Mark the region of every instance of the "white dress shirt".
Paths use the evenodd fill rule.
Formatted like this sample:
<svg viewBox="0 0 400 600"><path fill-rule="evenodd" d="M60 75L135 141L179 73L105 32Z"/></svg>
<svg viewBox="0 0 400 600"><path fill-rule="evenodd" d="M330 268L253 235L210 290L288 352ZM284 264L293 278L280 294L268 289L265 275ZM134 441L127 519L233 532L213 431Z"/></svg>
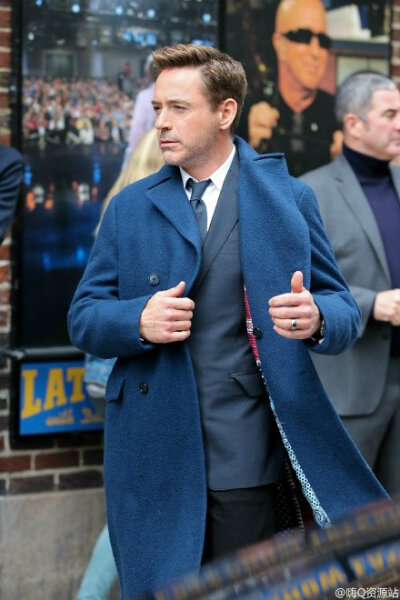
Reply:
<svg viewBox="0 0 400 600"><path fill-rule="evenodd" d="M202 197L202 199L206 207L207 213L207 232L209 228L214 214L217 203L223 184L236 152L236 147L234 146L227 160L213 173L206 179L211 179L211 182L206 189ZM187 181L191 178L196 182L198 181L190 175L181 167L180 168L183 186L189 201L191 196L191 190L186 188Z"/></svg>

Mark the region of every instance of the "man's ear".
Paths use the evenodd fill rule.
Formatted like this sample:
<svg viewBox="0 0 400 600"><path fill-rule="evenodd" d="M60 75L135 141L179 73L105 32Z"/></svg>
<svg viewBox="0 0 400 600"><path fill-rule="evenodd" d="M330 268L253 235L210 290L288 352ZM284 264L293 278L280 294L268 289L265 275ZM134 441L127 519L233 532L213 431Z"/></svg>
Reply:
<svg viewBox="0 0 400 600"><path fill-rule="evenodd" d="M235 118L237 113L237 102L233 98L229 98L222 101L218 109L219 115L220 125L220 129L225 130L230 129L231 125Z"/></svg>
<svg viewBox="0 0 400 600"><path fill-rule="evenodd" d="M364 127L364 123L361 118L353 113L347 113L344 117L343 121L344 125L345 132L346 132L352 137L356 139L360 139Z"/></svg>

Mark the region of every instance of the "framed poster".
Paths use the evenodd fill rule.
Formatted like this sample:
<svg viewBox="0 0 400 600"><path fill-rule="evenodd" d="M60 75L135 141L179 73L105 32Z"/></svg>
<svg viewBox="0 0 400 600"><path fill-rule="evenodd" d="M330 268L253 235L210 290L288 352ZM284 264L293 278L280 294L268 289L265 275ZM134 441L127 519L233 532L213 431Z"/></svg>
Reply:
<svg viewBox="0 0 400 600"><path fill-rule="evenodd" d="M129 139L132 115L138 92L149 86L148 58L152 49L171 43L188 42L217 45L219 2L204 0L199 2L151 0L20 0L22 78L21 83L21 106L22 150L27 161L24 204L21 217L19 272L19 308L17 346L26 348L61 347L69 345L66 323L66 315L72 295L86 263L93 243L93 233L98 222L102 202L120 172ZM152 109L149 103L150 122Z"/></svg>
<svg viewBox="0 0 400 600"><path fill-rule="evenodd" d="M372 69L387 75L389 71L389 45L391 2L324 0L227 0L227 11L224 41L225 50L244 64L248 75L249 91L241 120L239 133L259 152L285 152L290 172L296 176L327 163L340 152L342 139L334 108L334 95L337 87L347 75L359 70Z"/></svg>
<svg viewBox="0 0 400 600"><path fill-rule="evenodd" d="M152 49L179 42L214 45L218 43L219 2L204 0L198 2L153 0L18 0L14 7L14 19L21 32L15 50L18 61L20 86L17 95L19 104L21 149L26 160L24 197L18 221L18 307L14 339L15 377L15 437L27 438L42 434L102 429L102 420L95 412L83 384L83 355L70 346L66 323L66 316L72 296L88 259L104 199L115 181L132 146L134 110L140 93L154 86L150 57ZM149 96L146 123L151 129L154 119Z"/></svg>

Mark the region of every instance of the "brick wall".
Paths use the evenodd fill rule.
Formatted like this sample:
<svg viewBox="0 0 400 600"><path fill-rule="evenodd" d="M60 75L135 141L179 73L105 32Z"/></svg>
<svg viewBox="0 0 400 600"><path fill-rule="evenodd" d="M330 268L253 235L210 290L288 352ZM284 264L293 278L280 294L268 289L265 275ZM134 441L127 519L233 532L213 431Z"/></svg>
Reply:
<svg viewBox="0 0 400 600"><path fill-rule="evenodd" d="M399 86L400 82L400 0L393 0L392 19L392 44L391 51L392 49L391 64L391 73L393 78Z"/></svg>
<svg viewBox="0 0 400 600"><path fill-rule="evenodd" d="M102 487L102 436L97 433L59 436L38 439L35 443L12 449L10 445L10 401L11 381L9 360L0 366L0 495ZM11 32L13 0L0 0L0 143L7 145L11 144L11 110L9 105L8 90L11 73ZM11 241L8 237L0 247L0 346L8 347L11 327L11 308L10 304L12 272L10 258Z"/></svg>
<svg viewBox="0 0 400 600"><path fill-rule="evenodd" d="M8 104L8 82L10 74L11 56L10 47L11 25L11 2L0 0L0 142L8 146L11 140L10 129L10 118L11 114ZM11 271L10 266L10 240L8 237L0 247L0 346L7 346L9 342L10 322ZM0 370L0 460L4 460L8 453L8 419L10 379L9 370L9 364L4 364ZM5 479L1 476L0 481L0 493L4 494L7 487Z"/></svg>
<svg viewBox="0 0 400 600"><path fill-rule="evenodd" d="M0 143L9 145L11 140L9 125L11 112L8 103L8 81L10 73L11 57L10 47L11 35L11 8L12 0L0 0Z"/></svg>

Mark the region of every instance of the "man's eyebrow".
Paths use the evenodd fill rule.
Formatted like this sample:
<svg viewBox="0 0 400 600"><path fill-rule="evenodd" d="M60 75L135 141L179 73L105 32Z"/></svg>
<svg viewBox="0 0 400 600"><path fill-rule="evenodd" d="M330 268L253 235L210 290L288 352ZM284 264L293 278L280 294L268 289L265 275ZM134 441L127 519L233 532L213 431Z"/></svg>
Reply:
<svg viewBox="0 0 400 600"><path fill-rule="evenodd" d="M192 104L191 103L182 99L178 98L172 98L168 100L167 99L166 104L170 105L175 104L181 104L186 106L190 106ZM153 100L152 103L153 106L161 104L162 103L156 100Z"/></svg>
<svg viewBox="0 0 400 600"><path fill-rule="evenodd" d="M399 108L398 107L394 107L392 108L388 108L384 110L382 114L383 116L393 114L399 112Z"/></svg>

